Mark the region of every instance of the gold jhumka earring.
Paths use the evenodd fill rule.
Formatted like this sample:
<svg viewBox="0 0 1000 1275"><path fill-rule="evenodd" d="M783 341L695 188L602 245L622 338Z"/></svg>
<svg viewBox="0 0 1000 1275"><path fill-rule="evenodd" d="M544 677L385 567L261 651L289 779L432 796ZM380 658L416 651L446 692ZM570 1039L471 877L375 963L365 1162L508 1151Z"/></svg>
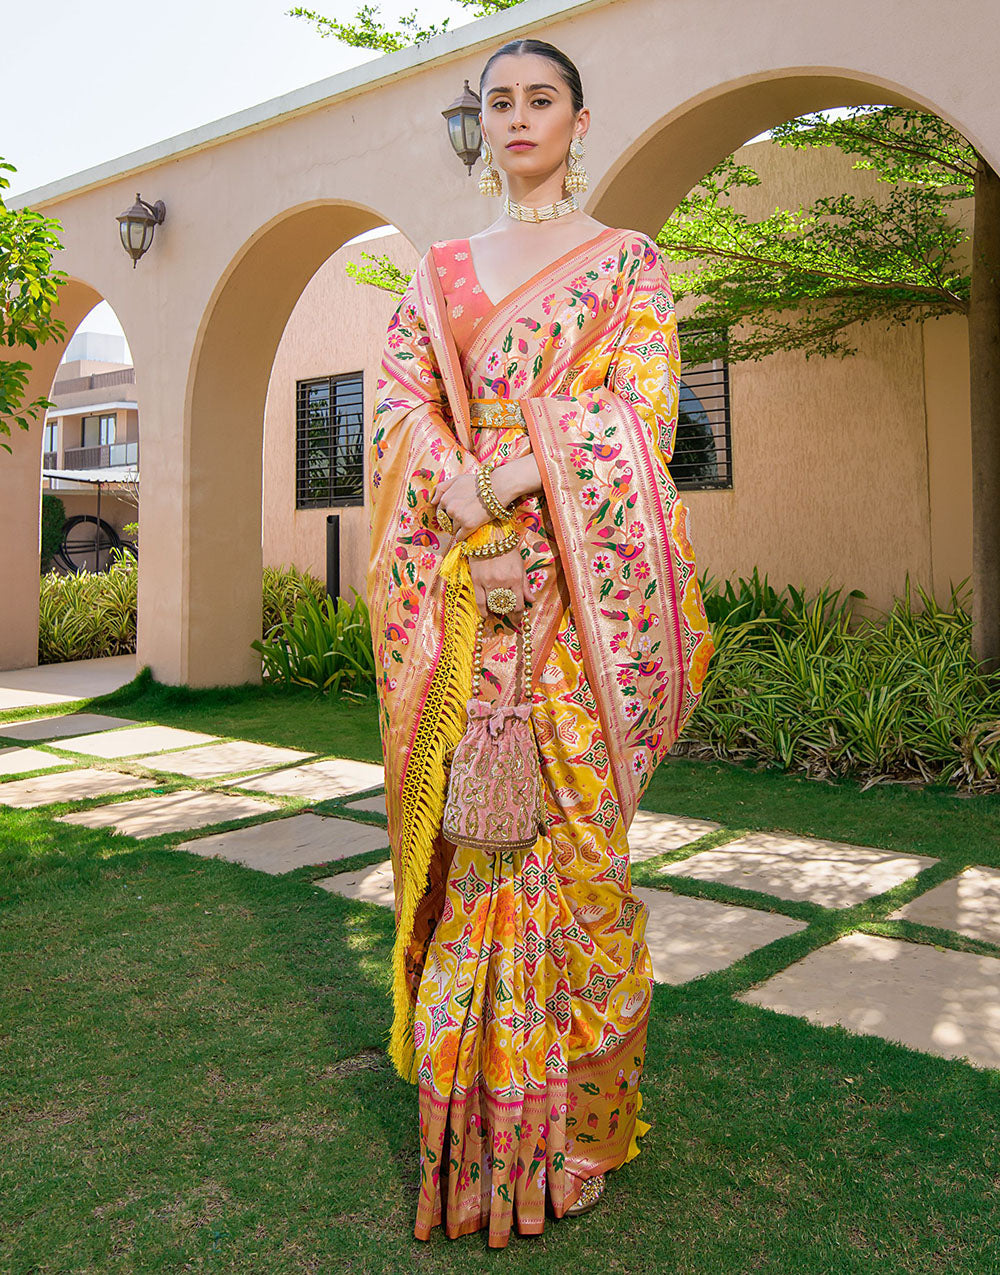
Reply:
<svg viewBox="0 0 1000 1275"><path fill-rule="evenodd" d="M481 155L485 164L479 180L479 189L482 194L490 196L498 196L502 194L501 176L498 170L493 167L493 154L484 133L481 140Z"/></svg>
<svg viewBox="0 0 1000 1275"><path fill-rule="evenodd" d="M588 188L588 175L581 161L583 154L583 142L581 138L575 136L570 147L570 160L564 182L564 189L568 194L583 192Z"/></svg>
<svg viewBox="0 0 1000 1275"><path fill-rule="evenodd" d="M569 163L563 185L566 194L575 195L587 189L589 179L587 171L580 162L583 158L583 138L574 138L569 147ZM503 195L505 189L500 183L500 174L494 167L494 155L484 132L480 148L482 159L482 171L480 175L480 190L482 195Z"/></svg>

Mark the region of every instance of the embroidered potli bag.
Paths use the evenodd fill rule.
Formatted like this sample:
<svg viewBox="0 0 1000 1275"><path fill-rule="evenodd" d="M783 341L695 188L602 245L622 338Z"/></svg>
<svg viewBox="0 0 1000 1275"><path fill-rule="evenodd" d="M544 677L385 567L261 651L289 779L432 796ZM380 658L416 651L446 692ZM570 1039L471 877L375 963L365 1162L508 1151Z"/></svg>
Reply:
<svg viewBox="0 0 1000 1275"><path fill-rule="evenodd" d="M514 705L495 705L479 698L482 659L483 621L477 626L474 650L472 696L468 701L466 729L452 756L442 827L443 836L449 841L495 852L531 848L546 825L541 789L539 752L531 718L531 640L527 611L520 626L523 667Z"/></svg>

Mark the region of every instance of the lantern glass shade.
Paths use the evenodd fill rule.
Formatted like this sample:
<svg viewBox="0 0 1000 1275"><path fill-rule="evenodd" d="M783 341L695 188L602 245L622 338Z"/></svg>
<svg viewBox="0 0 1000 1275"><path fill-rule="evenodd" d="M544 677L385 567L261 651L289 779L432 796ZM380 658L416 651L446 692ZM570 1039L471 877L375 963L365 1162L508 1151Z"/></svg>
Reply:
<svg viewBox="0 0 1000 1275"><path fill-rule="evenodd" d="M153 237L153 223L147 218L142 219L130 217L120 221L120 233L123 246L128 253L135 259L143 255L150 245Z"/></svg>
<svg viewBox="0 0 1000 1275"><path fill-rule="evenodd" d="M452 145L457 154L471 153L475 154L479 152L481 144L481 131L478 117L462 111L451 116L448 121L449 134Z"/></svg>

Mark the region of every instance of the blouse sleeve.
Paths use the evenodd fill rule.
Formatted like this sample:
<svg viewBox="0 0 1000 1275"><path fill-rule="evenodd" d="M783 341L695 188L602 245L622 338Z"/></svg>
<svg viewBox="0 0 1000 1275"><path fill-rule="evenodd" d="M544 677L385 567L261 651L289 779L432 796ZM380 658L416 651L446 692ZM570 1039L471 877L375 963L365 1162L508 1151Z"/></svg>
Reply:
<svg viewBox="0 0 1000 1275"><path fill-rule="evenodd" d="M665 463L669 463L674 450L679 408L681 361L677 319L667 266L656 244L643 235L643 255L632 277L628 319L605 379L606 386L619 398L633 408Z"/></svg>

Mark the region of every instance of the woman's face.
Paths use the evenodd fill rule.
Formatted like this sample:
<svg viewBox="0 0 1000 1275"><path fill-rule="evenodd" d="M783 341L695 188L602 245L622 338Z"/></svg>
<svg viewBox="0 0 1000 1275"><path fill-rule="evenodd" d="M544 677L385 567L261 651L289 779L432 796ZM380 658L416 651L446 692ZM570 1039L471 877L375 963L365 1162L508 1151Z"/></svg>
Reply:
<svg viewBox="0 0 1000 1275"><path fill-rule="evenodd" d="M499 58L491 65L483 82L480 119L497 168L511 175L527 178L546 176L567 163L569 147L574 136L584 136L589 122L589 111L583 107L578 117L574 112L569 89L555 64L538 54L508 54ZM532 144L510 148L513 140Z"/></svg>

